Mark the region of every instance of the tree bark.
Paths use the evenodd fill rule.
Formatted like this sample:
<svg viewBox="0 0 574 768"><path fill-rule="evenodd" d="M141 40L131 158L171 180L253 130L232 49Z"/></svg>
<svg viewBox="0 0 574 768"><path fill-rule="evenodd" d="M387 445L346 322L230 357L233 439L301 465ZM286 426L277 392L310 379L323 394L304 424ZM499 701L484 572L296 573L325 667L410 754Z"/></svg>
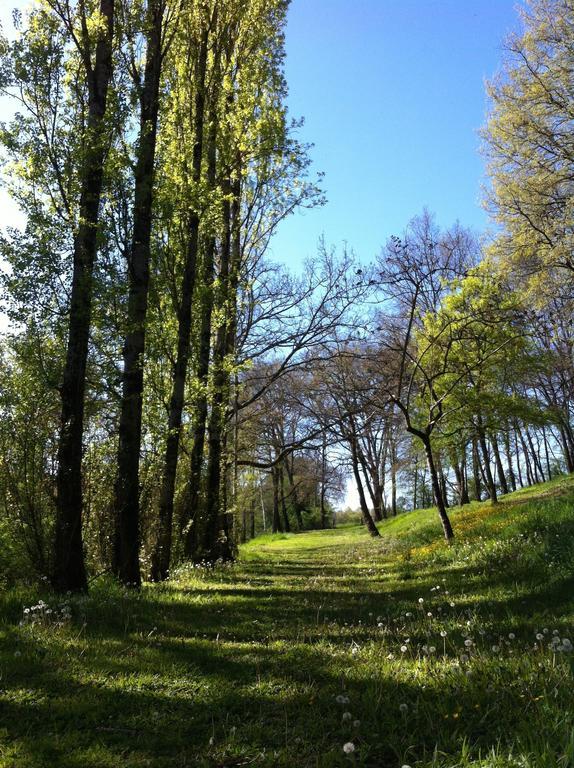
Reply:
<svg viewBox="0 0 574 768"><path fill-rule="evenodd" d="M494 504L498 504L498 499L496 487L492 473L489 454L484 430L480 422L477 428L478 441L483 457L485 478L491 502Z"/></svg>
<svg viewBox="0 0 574 768"><path fill-rule="evenodd" d="M444 535L447 542L450 542L454 537L454 533L447 513L442 494L439 477L434 460L430 440L427 435L422 438L424 447L435 501L439 514Z"/></svg>
<svg viewBox="0 0 574 768"><path fill-rule="evenodd" d="M512 490L515 491L517 490L516 479L513 467L512 460L510 441L510 434L509 429L505 429L503 436L506 456L508 468L508 473Z"/></svg>
<svg viewBox="0 0 574 768"><path fill-rule="evenodd" d="M223 446L226 423L226 413L229 396L229 375L226 369L226 359L230 359L235 347L236 325L236 301L241 252L240 239L241 228L240 215L240 175L237 167L237 176L226 183L227 194L223 202L223 217L225 229L221 252L220 279L221 283L220 304L223 310L223 319L217 332L213 358L214 372L212 406L208 429L208 445L209 451L206 482L204 556L209 560L222 559L227 560L232 558L232 546L226 527L226 508L222 507L220 490L225 478L225 471L222 475Z"/></svg>
<svg viewBox="0 0 574 768"><path fill-rule="evenodd" d="M280 493L281 511L283 520L284 530L289 533L291 529L287 508L285 496L284 477L284 472L282 467L278 467L279 479Z"/></svg>
<svg viewBox="0 0 574 768"><path fill-rule="evenodd" d="M283 531L282 523L279 510L279 485L278 472L276 466L272 470L273 496L273 505L272 528L272 533L284 532Z"/></svg>
<svg viewBox="0 0 574 768"><path fill-rule="evenodd" d="M491 443L494 453L498 476L503 494L508 494L509 490L508 485L501 458L497 438L495 432L491 436Z"/></svg>
<svg viewBox="0 0 574 768"><path fill-rule="evenodd" d="M518 476L519 483L521 488L525 487L524 486L523 478L521 469L520 456L520 451L518 439L518 429L515 424L514 433L514 440L515 448L516 464Z"/></svg>
<svg viewBox="0 0 574 768"><path fill-rule="evenodd" d="M523 436L522 432L517 423L516 428L516 432L520 439L521 444L522 448L526 471L528 485L533 485L535 481L535 477L532 468L528 447Z"/></svg>
<svg viewBox="0 0 574 768"><path fill-rule="evenodd" d="M106 148L106 106L113 65L114 0L100 0L100 12L105 24L105 30L96 43L94 65L87 65L86 77L88 89L88 114L82 166L80 172L79 226L74 238L73 257L73 268L67 348L61 391L61 409L58 457L56 516L55 528L53 586L59 592L88 590L83 548L82 525L82 466L86 372L90 333L94 267L97 251L97 233L103 182L103 170Z"/></svg>
<svg viewBox="0 0 574 768"><path fill-rule="evenodd" d="M559 430L561 438L563 452L566 463L568 473L574 472L574 459L570 451L567 436L564 427L560 424Z"/></svg>
<svg viewBox="0 0 574 768"><path fill-rule="evenodd" d="M376 537L380 536L379 532L370 513L367 503L360 474L356 439L353 434L350 440L352 468L358 491L363 522L366 526L371 536Z"/></svg>
<svg viewBox="0 0 574 768"><path fill-rule="evenodd" d="M115 497L116 525L114 560L114 572L124 584L137 587L142 584L139 561L140 535L139 474L142 422L145 340L149 284L154 172L162 58L163 0L150 0L147 15L147 43L144 81L140 96L141 109L138 148L135 176L132 242L128 266L129 291L127 317L127 330L123 350L123 370L118 452L118 474Z"/></svg>
<svg viewBox="0 0 574 768"><path fill-rule="evenodd" d="M478 450L478 446L476 437L472 437L472 452L473 474L474 491L476 500L481 501L482 494L480 472L480 462Z"/></svg>

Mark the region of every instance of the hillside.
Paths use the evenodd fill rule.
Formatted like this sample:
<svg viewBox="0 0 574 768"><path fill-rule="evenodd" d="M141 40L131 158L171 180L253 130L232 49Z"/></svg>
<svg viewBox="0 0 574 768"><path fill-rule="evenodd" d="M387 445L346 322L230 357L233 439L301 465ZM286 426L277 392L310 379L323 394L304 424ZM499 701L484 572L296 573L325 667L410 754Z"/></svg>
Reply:
<svg viewBox="0 0 574 768"><path fill-rule="evenodd" d="M496 509L486 502L451 511L457 543L445 546L434 510L412 512L380 525L381 540L372 540L360 526L310 533L259 537L243 547L237 564L216 569L183 568L164 585L145 585L140 595L125 591L105 580L95 581L90 597L56 598L30 589L2 594L1 654L2 694L0 766L40 768L174 766L376 766L380 768L477 766L566 767L574 764L574 706L571 642L574 638L574 479L564 478L504 497Z"/></svg>

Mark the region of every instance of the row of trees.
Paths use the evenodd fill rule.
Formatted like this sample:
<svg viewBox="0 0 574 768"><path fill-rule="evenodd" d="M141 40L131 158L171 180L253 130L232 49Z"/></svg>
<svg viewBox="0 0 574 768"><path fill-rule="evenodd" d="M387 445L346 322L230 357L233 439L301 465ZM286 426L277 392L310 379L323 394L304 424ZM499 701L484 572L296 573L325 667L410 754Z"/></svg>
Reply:
<svg viewBox="0 0 574 768"><path fill-rule="evenodd" d="M2 240L7 308L14 326L1 351L4 376L2 486L6 509L16 517L31 556L59 590L87 589L86 552L91 566L107 562L124 583L140 585L142 543L150 556L148 567L154 579L166 578L172 558L172 531L178 530L178 545L185 555L212 560L231 555L227 494L229 402L241 409L236 383L248 360L263 359L273 350L285 349L284 371L288 371L307 345L324 337L332 321L324 307L350 304L344 287L335 285L336 269L327 259L305 280L296 281L263 261L267 243L279 222L299 206L321 204L322 192L308 177L307 148L299 142L285 110L284 29L286 1L93 0L89 2L41 0L24 20L16 15L16 42L2 41L2 88L18 103L14 120L2 130L2 143L10 162L7 184L26 217L25 231L10 230ZM295 313L299 325L281 333L279 320ZM264 395L268 383L264 378L249 396L253 402ZM272 332L276 347L267 346Z"/></svg>

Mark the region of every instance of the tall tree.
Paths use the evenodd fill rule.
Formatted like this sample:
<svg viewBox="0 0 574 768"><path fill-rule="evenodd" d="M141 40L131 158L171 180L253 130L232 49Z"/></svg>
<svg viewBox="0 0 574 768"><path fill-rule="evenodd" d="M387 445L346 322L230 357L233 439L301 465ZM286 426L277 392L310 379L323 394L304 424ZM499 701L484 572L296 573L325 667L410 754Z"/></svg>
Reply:
<svg viewBox="0 0 574 768"><path fill-rule="evenodd" d="M123 583L136 586L141 584L139 557L140 541L139 498L140 488L139 473L141 442L146 321L150 273L150 255L154 178L162 64L171 39L164 26L167 0L148 0L145 16L144 31L146 54L143 78L135 65L133 73L140 106L140 123L134 184L133 230L128 262L129 291L127 313L127 331L123 347L122 391L118 451L118 472L115 503L116 524L113 569Z"/></svg>
<svg viewBox="0 0 574 768"><path fill-rule="evenodd" d="M104 172L104 161L109 139L109 126L106 120L106 110L113 65L114 0L100 0L99 11L102 24L92 25L88 17L88 8L81 2L72 10L70 4L52 0L49 5L62 21L69 37L76 45L82 64L88 98L87 122L78 174L79 196L78 226L74 236L72 281L70 297L67 351L61 388L62 405L58 454L57 509L55 533L53 586L60 591L87 589L82 533L82 470L85 387L93 292L92 280L98 244L97 237Z"/></svg>

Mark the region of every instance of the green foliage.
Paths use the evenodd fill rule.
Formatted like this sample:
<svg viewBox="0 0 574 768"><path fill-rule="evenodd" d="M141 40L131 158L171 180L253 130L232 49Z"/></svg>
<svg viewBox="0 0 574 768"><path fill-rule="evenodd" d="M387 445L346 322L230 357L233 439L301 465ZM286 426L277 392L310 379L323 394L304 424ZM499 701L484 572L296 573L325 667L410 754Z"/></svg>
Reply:
<svg viewBox="0 0 574 768"><path fill-rule="evenodd" d="M508 40L502 74L488 86L492 109L484 135L492 188L489 203L496 219L503 228L494 245L494 251L539 294L550 298L553 289L548 280L548 270L558 272L552 281L558 287L565 278L571 281L573 268L572 255L572 235L573 209L569 178L572 166L571 141L571 105L574 94L574 66L572 54L574 39L574 9L570 0L532 0L521 12L525 30Z"/></svg>

